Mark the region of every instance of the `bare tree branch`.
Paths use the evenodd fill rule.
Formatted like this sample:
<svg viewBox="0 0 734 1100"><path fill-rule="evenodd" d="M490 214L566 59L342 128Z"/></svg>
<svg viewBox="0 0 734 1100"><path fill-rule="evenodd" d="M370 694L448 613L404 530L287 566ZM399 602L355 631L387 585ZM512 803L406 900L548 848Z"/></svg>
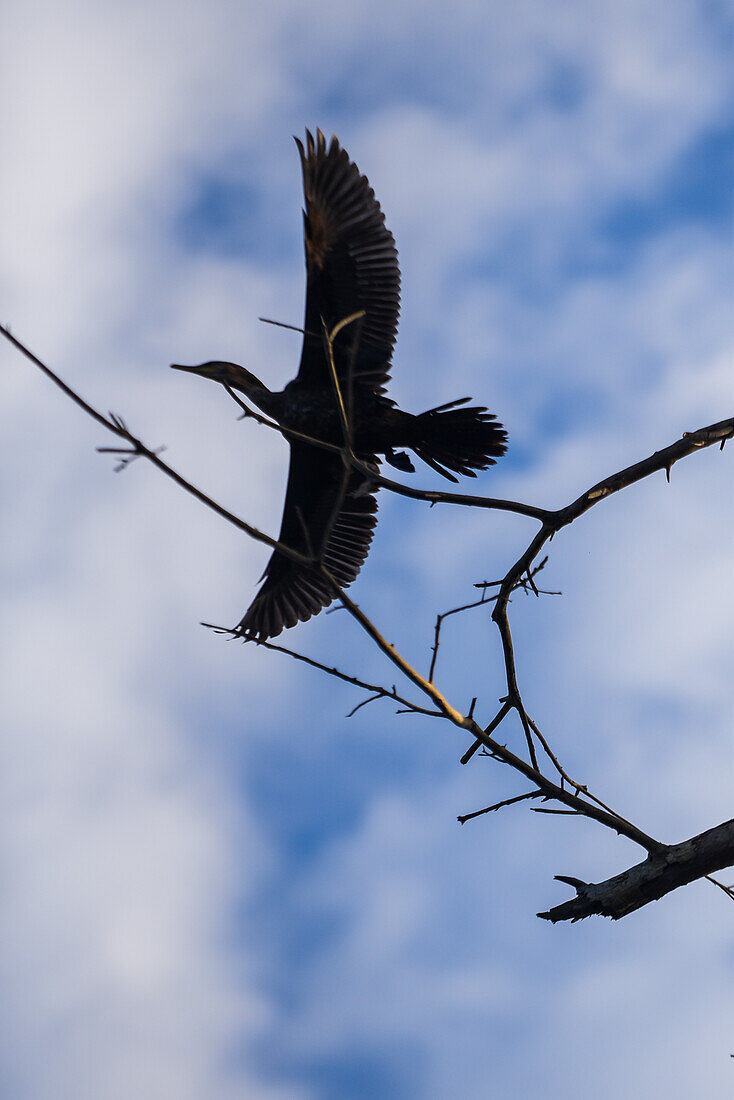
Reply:
<svg viewBox="0 0 734 1100"><path fill-rule="evenodd" d="M158 456L162 448L150 449L131 432L122 418L111 412L107 418L80 396L1 324L0 332L27 358L45 374L84 411L107 430L122 439L129 446L122 448L98 448L103 453L113 453L127 459L126 463L118 464L118 471L134 458L144 457L180 487L222 518L254 540L265 544L300 564L312 566L319 563L314 559L302 554L270 537L225 508L187 480Z"/></svg>
<svg viewBox="0 0 734 1100"><path fill-rule="evenodd" d="M574 887L577 893L575 898L536 915L554 923L567 920L575 921L593 915L604 915L616 920L684 885L711 874L734 863L734 819L722 824L675 845L665 846L642 862L618 875L599 883L587 883L575 878L556 875L556 879ZM730 895L729 888L721 887Z"/></svg>
<svg viewBox="0 0 734 1100"><path fill-rule="evenodd" d="M502 808L527 800L543 797L541 793L536 790L506 799L500 801L480 810L474 811L465 815L459 815L457 819L459 823L463 825L468 821L489 813L495 812Z"/></svg>
<svg viewBox="0 0 734 1100"><path fill-rule="evenodd" d="M247 415L291 438L299 438L342 454L347 479L351 468L358 469L377 486L430 504L445 503L515 512L541 522L540 529L500 582L482 582L482 598L437 616L429 678L423 677L337 584L316 553L308 556L277 542L217 503L160 458L160 449L150 449L137 438L121 418L111 413L107 417L91 406L1 325L0 332L90 417L121 440L124 446L99 449L121 457L120 469L139 456L145 458L176 484L242 532L295 561L319 569L342 604L379 649L432 704L421 707L392 689L364 681L287 648L265 641L258 644L282 652L371 693L350 712L379 698L390 698L408 711L446 719L475 739L461 760L466 764L481 746L483 753L523 775L534 789L458 819L463 821L521 801L539 799L556 803L556 807L532 807L536 812L583 816L632 840L648 853L645 861L604 882L593 885L571 877L557 876L577 888L577 897L540 915L549 920L574 920L595 913L619 917L697 878L705 877L734 862L734 822L728 822L677 845L664 845L608 806L583 784L570 778L537 725L527 713L520 692L508 610L511 594L518 588L540 595L534 579L548 559L534 564L542 548L559 532L603 499L663 469L667 478L674 463L700 449L723 443L734 435L734 419L724 420L687 434L666 448L602 480L565 507L552 511L505 500L411 489L382 477L352 453L349 392L345 401L333 363L333 342L338 329L358 318L346 318L334 331L324 333L344 435L342 447L280 428L236 399ZM475 699L465 716L433 683L442 623L447 616L493 602L492 616L500 635L508 691L498 711L485 729L474 718ZM495 732L513 710L517 713L527 745L527 761L496 739ZM538 743L559 778L557 783L540 769L534 743ZM733 889L711 878L731 898ZM494 596L486 596L487 587L498 587ZM241 637L236 630L224 632Z"/></svg>
<svg viewBox="0 0 734 1100"><path fill-rule="evenodd" d="M475 608L491 604L497 599L497 595L487 596L487 589L501 586L502 580L494 582L482 582L473 586L482 590L482 594L480 598L449 610L437 615L434 631L434 643L431 650L432 656L428 678L432 683L434 676L440 644L440 637L443 624L446 619L454 615L462 613ZM544 568L548 560L547 556L529 572L528 577L518 581L515 587L527 592L531 587L537 597L542 594L553 595L560 595L560 593L537 589L534 583L534 576Z"/></svg>
<svg viewBox="0 0 734 1100"><path fill-rule="evenodd" d="M650 836L618 814L595 801L591 802L577 793L585 788L580 788L575 792L567 789L551 780L535 767L497 741L473 721L468 727L494 758L516 770L537 786L538 790L556 801L605 826L635 842L649 852L657 851L663 848L663 844ZM501 722L513 707L508 700L493 722L502 714Z"/></svg>

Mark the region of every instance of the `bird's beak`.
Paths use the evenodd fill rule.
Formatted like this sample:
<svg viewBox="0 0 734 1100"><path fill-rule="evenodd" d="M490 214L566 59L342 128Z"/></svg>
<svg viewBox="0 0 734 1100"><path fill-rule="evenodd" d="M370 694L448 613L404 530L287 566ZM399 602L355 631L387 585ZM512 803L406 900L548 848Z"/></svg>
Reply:
<svg viewBox="0 0 734 1100"><path fill-rule="evenodd" d="M178 364L171 364L171 369L174 369L191 373L200 373L200 366L190 366Z"/></svg>

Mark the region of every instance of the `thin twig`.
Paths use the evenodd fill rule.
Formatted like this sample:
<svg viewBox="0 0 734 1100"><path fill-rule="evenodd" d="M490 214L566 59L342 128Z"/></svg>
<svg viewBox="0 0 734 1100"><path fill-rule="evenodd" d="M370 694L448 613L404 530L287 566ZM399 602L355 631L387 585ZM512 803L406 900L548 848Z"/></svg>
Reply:
<svg viewBox="0 0 734 1100"><path fill-rule="evenodd" d="M353 454L352 441L352 378L364 314L362 310L345 319L329 332L323 322L325 346L332 378L334 393L342 430L342 446L341 451L342 467L339 491L335 496L322 538L321 554L327 549L331 535L343 506L347 493L352 473L351 458ZM334 359L334 341L339 332L348 325L356 321L356 331L350 352L347 373L347 387L348 397L345 405Z"/></svg>
<svg viewBox="0 0 734 1100"><path fill-rule="evenodd" d="M512 708L512 704L508 699L501 700L502 706L490 723L483 731L484 737L477 739L461 758L460 763L465 766L468 763L479 748L486 745L485 738L491 737L495 730L505 718Z"/></svg>
<svg viewBox="0 0 734 1100"><path fill-rule="evenodd" d="M705 878L710 882L721 890L734 902L734 886L729 886L721 882L711 875L706 875Z"/></svg>
<svg viewBox="0 0 734 1100"><path fill-rule="evenodd" d="M431 650L432 656L428 679L433 682L440 643L440 635L444 620L454 615L479 607L484 606L496 601L497 595L487 596L487 588L501 586L502 580L493 582L481 582L473 586L482 589L482 596L476 600L451 609L445 612L438 614L434 628L434 642ZM528 592L528 585L532 583L535 594L561 595L561 593L537 589L532 578L544 568L548 560L547 555L530 573L529 577L518 580L515 587Z"/></svg>
<svg viewBox="0 0 734 1100"><path fill-rule="evenodd" d="M453 615L458 614L479 606L482 606L491 602L484 594L480 599L451 609L443 613L437 615L434 631L434 642L432 648L432 655L428 677L429 681L433 682L440 643L440 635L442 626L445 619Z"/></svg>
<svg viewBox="0 0 734 1100"><path fill-rule="evenodd" d="M338 410L343 436L344 450L349 454L352 449L352 432L350 420L344 400L334 360L334 342L338 334L343 328L364 317L366 311L360 310L339 322L335 327L329 330L322 318L324 343Z"/></svg>
<svg viewBox="0 0 734 1100"><path fill-rule="evenodd" d="M531 807L532 812L551 815L566 816L584 816L579 809L559 809L536 807Z"/></svg>
<svg viewBox="0 0 734 1100"><path fill-rule="evenodd" d="M614 811L608 810L555 783L525 760L487 734L476 722L472 721L469 729L494 757L520 773L537 786L539 790L554 800L571 809L578 810L586 816L608 827L638 844L650 853L660 851L664 845L624 819ZM514 709L514 704L507 699L508 709Z"/></svg>
<svg viewBox="0 0 734 1100"><path fill-rule="evenodd" d="M301 327L289 324L264 317L258 317L259 321L270 325L297 332L303 335L310 335L317 339L317 334L311 332Z"/></svg>
<svg viewBox="0 0 734 1100"><path fill-rule="evenodd" d="M582 793L602 808L618 816L612 808L588 790L588 785L580 782L572 778L561 765L535 722L528 715L528 720L532 729L551 762L556 769L562 780L578 793ZM632 824L628 820L626 824Z"/></svg>
<svg viewBox="0 0 734 1100"><path fill-rule="evenodd" d="M401 672L432 700L440 712L462 729L474 724L474 720L466 718L454 707L437 688L417 672L393 645L389 643L366 615L347 595L330 572L322 566L322 573L333 587L339 598L352 616L372 639L378 647Z"/></svg>
<svg viewBox="0 0 734 1100"><path fill-rule="evenodd" d="M503 800L492 805L465 815L459 815L457 818L458 822L463 825L470 820L525 800L543 797L541 793L536 790L517 796Z"/></svg>
<svg viewBox="0 0 734 1100"><path fill-rule="evenodd" d="M433 717L445 717L440 711L425 708L401 696L394 687L389 689L381 685L373 684L339 670L293 649L267 640L258 640L254 643L260 647L284 654L354 686L373 693L375 697L388 698L403 705L409 711ZM234 640L245 642L250 641L244 637L237 628L230 628L203 622L199 624L216 633L229 636Z"/></svg>

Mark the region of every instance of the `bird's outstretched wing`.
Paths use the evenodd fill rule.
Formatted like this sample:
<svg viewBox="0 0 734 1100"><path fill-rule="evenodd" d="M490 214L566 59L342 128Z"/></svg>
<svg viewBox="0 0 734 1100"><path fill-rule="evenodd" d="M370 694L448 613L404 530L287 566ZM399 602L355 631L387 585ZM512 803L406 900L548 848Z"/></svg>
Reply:
<svg viewBox="0 0 734 1100"><path fill-rule="evenodd" d="M328 147L320 129L315 139L306 131L306 147L297 139L302 165L305 202L304 231L307 277L304 341L298 380L327 387L330 383L322 336L322 318L329 328L360 310L366 311L360 327L351 325L344 329L334 343L336 369L345 379L353 340L359 336L352 379L381 394L389 377L389 367L398 324L400 300L400 276L396 246L370 184L333 136Z"/></svg>
<svg viewBox="0 0 734 1100"><path fill-rule="evenodd" d="M290 469L279 542L309 556L321 556L324 565L341 586L347 586L355 579L367 555L377 519L376 489L368 486L360 472L351 471L345 492L343 488L344 466L340 455L293 440L291 446ZM318 569L299 564L274 551L267 566L262 587L237 628L242 635L255 640L263 640L279 635L283 629L307 620L333 601L335 593ZM376 458L367 460L376 467Z"/></svg>

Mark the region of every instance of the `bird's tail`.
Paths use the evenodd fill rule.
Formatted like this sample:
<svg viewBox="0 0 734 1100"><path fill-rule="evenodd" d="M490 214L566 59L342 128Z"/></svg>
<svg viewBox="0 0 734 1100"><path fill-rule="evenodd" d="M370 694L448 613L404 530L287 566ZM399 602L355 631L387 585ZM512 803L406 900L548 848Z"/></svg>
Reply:
<svg viewBox="0 0 734 1100"><path fill-rule="evenodd" d="M414 439L410 447L418 457L450 481L457 482L454 473L475 477L477 470L485 470L506 452L507 435L501 423L483 407L465 406L470 399L466 397L434 408L414 417Z"/></svg>

